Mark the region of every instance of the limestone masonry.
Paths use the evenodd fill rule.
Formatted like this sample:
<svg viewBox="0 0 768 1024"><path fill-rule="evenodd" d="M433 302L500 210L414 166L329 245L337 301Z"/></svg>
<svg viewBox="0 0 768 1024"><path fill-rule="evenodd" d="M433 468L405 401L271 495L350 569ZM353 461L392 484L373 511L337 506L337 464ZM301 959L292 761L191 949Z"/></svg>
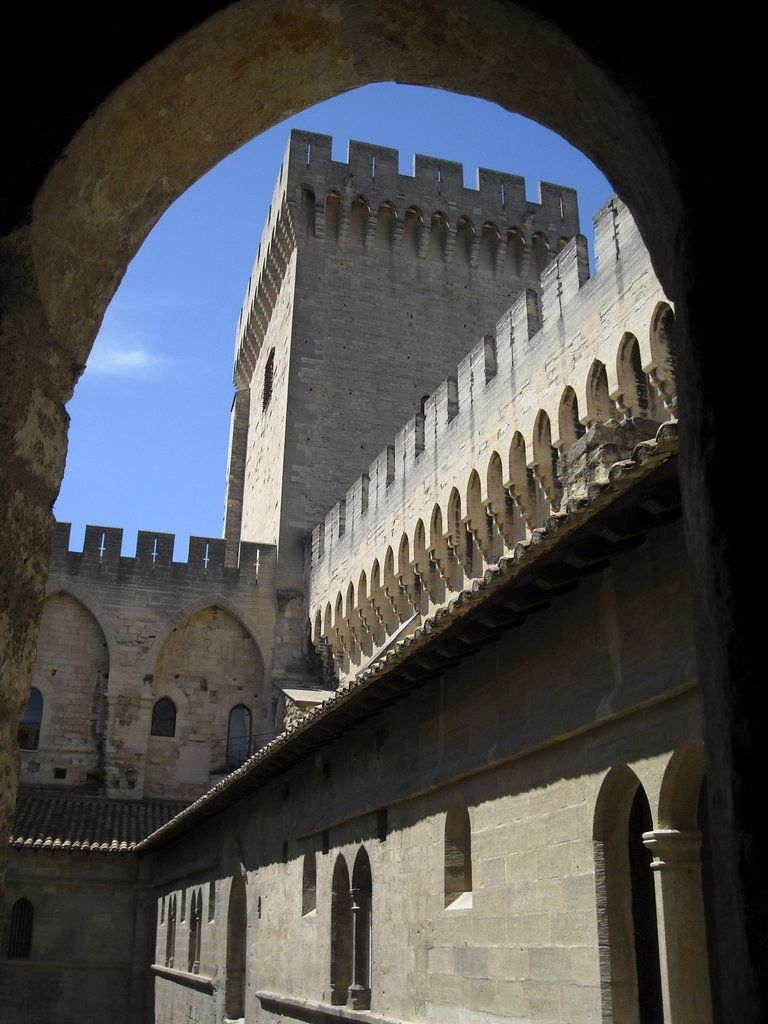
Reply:
<svg viewBox="0 0 768 1024"><path fill-rule="evenodd" d="M718 968L708 955L711 887L701 719L678 484L674 317L628 209L614 197L594 216L594 275L573 189L541 182L535 204L516 175L479 169L476 189L465 189L461 165L416 155L412 175L399 174L397 151L351 141L345 163L333 161L329 136L292 131L236 329L233 400L222 539L191 537L187 561L173 561L174 535L141 531L135 554L123 554L121 530L89 525L79 551L67 524L57 525L30 702L19 732L23 780L12 837L0 993L8 1021L22 1023L34 1012L55 1024L111 1019L129 1024L195 1024L359 1021L368 1024L709 1024Z"/></svg>

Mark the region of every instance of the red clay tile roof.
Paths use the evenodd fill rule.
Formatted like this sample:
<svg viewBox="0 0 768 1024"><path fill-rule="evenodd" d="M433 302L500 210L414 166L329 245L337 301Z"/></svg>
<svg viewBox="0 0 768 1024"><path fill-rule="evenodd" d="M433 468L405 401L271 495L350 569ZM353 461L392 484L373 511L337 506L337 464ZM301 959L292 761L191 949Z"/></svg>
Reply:
<svg viewBox="0 0 768 1024"><path fill-rule="evenodd" d="M186 802L116 799L94 795L38 789L23 789L19 791L9 843L12 849L22 850L126 854L150 834L160 828L187 806Z"/></svg>

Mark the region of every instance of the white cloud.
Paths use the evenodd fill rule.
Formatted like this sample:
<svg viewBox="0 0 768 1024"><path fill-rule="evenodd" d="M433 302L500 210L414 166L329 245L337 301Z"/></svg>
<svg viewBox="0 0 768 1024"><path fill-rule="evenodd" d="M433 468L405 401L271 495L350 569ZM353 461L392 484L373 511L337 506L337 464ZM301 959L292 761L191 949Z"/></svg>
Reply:
<svg viewBox="0 0 768 1024"><path fill-rule="evenodd" d="M151 342L147 337L137 332L115 332L102 330L97 338L87 364L87 372L91 375L130 378L139 378L158 377L172 360L154 350Z"/></svg>

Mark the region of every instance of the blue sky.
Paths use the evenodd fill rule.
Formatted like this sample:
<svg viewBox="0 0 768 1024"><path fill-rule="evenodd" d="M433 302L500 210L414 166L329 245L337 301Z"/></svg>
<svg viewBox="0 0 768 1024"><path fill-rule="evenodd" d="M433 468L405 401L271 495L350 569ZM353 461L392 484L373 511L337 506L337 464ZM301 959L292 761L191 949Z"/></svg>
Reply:
<svg viewBox="0 0 768 1024"><path fill-rule="evenodd" d="M57 520L73 522L72 545L79 549L86 523L124 527L123 554L134 554L136 529L176 532L175 559L185 559L188 535L220 536L232 385L231 374L235 325L290 128L297 127L333 135L335 160L344 160L349 138L400 149L400 171L410 174L415 151L464 163L465 185L472 186L477 165L524 175L530 200L535 200L538 179L578 189L582 230L591 241L591 217L612 193L607 181L588 159L551 131L484 101L433 90L389 83L367 86L310 108L251 141L211 170L172 205L150 234L129 267L106 314L85 371L68 406L71 421L68 459L61 492L54 510Z"/></svg>

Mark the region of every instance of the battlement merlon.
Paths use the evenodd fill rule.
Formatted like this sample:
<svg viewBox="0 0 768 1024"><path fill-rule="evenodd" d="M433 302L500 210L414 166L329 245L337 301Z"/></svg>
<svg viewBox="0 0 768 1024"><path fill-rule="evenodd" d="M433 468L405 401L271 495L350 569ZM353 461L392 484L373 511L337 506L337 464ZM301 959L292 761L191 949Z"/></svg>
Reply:
<svg viewBox="0 0 768 1024"><path fill-rule="evenodd" d="M54 528L51 562L52 567L69 570L78 569L84 571L113 572L170 573L175 576L191 575L196 578L235 579L256 583L262 581L265 573L271 573L276 559L275 545L241 541L238 548L237 565L232 567L225 565L226 541L220 538L190 537L187 562L173 562L175 534L147 531L138 531L135 556L122 556L123 528L91 525L85 527L82 551L71 550L71 523L57 522Z"/></svg>
<svg viewBox="0 0 768 1024"><path fill-rule="evenodd" d="M529 247L535 235L544 238L551 252L579 232L578 196L573 188L539 181L537 203L527 201L524 178L511 173L484 168L477 169L475 188L464 188L464 171L461 163L416 153L411 174L400 174L398 150L353 140L348 142L346 163L332 160L332 136L292 129L237 324L234 371L235 387L248 387L272 304L271 292L282 275L287 258L300 238L306 237L304 201L311 192L317 212L317 238L324 238L324 203L330 192L340 197L342 223L347 221L352 203L362 198L369 206L369 233L375 233L380 205L389 203L401 224L408 209L418 209L425 232L430 229L434 213L444 215L449 229L454 232L460 219L466 218L479 236L484 225L491 224L503 239L513 228ZM421 247L418 258L426 258L426 247Z"/></svg>
<svg viewBox="0 0 768 1024"><path fill-rule="evenodd" d="M559 399L565 383L546 371L550 361L561 359L568 365L560 332L572 315L577 323L601 286L614 287L617 263L624 263L623 273L651 274L648 254L627 206L613 196L594 217L598 263L594 277L589 276L587 240L577 234L542 273L540 294L527 288L499 320L495 336L481 337L459 364L456 375L446 378L424 402L423 414L411 418L396 435L394 445L388 445L371 463L368 472L355 481L342 499L312 531L313 565L331 565L337 560L350 558L356 542L385 528L383 517L394 499L408 503L407 495L427 471L427 466L446 464L473 408L477 417L487 400L497 403L507 419L519 417L527 450L533 449L533 410L539 406L526 394L525 381L534 377L548 381L552 395L537 395L536 403L546 400L553 432L552 443L558 443L559 425L554 395ZM580 394L581 409L588 408L584 394ZM484 389L492 383L495 398Z"/></svg>

